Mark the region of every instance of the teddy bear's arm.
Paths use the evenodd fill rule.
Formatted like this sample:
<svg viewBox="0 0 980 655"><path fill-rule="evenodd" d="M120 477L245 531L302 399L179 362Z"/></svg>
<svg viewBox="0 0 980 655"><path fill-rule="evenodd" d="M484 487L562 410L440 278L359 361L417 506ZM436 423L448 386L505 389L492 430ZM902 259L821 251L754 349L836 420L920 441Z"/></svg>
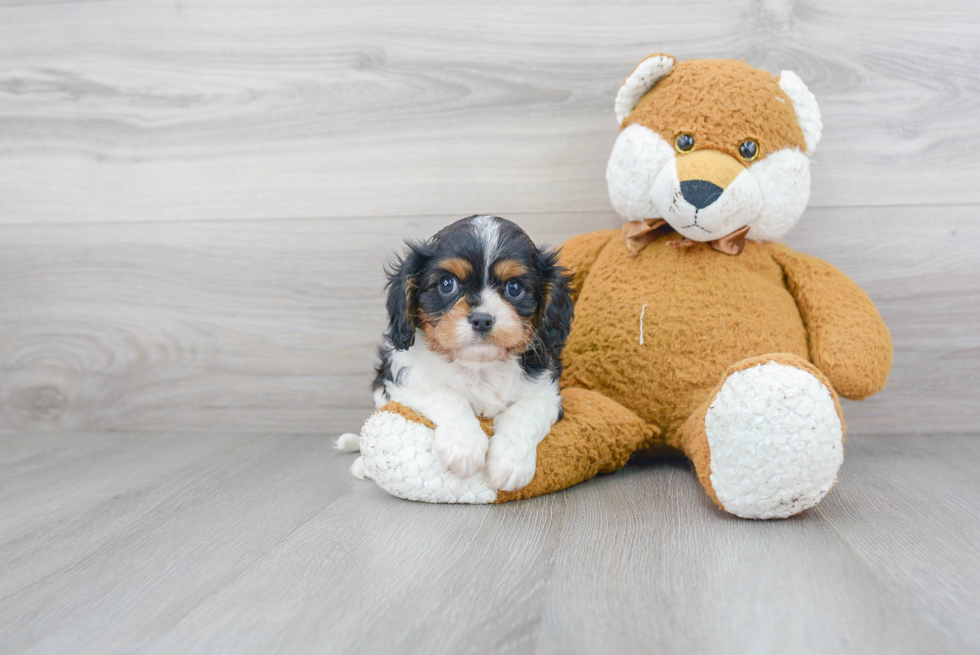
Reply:
<svg viewBox="0 0 980 655"><path fill-rule="evenodd" d="M792 250L779 244L772 244L774 259L782 266L788 287L795 299L807 331L811 361L828 377L836 391L842 396L854 400L861 400L881 390L885 385L891 369L893 350L889 330L869 297L858 285L829 263Z"/></svg>
<svg viewBox="0 0 980 655"><path fill-rule="evenodd" d="M559 263L570 270L575 275L571 286L576 295L580 292L591 267L604 247L617 235L621 237L621 232L614 230L601 230L573 237L562 245Z"/></svg>

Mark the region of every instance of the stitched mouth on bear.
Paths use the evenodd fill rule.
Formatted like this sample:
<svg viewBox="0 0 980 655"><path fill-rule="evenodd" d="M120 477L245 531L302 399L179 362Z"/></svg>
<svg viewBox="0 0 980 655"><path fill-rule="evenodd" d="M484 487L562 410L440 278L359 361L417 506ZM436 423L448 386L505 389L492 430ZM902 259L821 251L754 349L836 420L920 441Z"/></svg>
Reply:
<svg viewBox="0 0 980 655"><path fill-rule="evenodd" d="M731 181L725 186L700 177L682 180L674 166L665 166L655 180L652 195L654 203L659 209L661 216L681 235L694 241L702 242L723 237L752 222L762 209L762 196L757 182L752 172L742 167L740 175L733 175Z"/></svg>

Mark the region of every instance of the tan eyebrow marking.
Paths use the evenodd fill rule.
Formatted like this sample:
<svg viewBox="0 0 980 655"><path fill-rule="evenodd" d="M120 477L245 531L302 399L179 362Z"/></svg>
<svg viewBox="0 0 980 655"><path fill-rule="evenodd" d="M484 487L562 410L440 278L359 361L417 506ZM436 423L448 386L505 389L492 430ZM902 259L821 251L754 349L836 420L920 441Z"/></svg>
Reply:
<svg viewBox="0 0 980 655"><path fill-rule="evenodd" d="M461 258L451 258L440 262L439 267L444 270L454 275L461 280L465 280L472 271L472 266L470 262Z"/></svg>
<svg viewBox="0 0 980 655"><path fill-rule="evenodd" d="M497 277L501 280L507 280L528 273L527 267L520 263L514 260L507 259L497 262L494 266L494 271Z"/></svg>

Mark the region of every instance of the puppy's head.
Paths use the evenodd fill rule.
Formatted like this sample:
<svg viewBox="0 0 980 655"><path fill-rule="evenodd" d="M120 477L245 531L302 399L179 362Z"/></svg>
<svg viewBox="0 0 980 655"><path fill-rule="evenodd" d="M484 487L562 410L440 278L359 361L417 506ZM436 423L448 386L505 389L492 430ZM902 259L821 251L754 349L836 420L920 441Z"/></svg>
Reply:
<svg viewBox="0 0 980 655"><path fill-rule="evenodd" d="M452 223L423 244L409 244L407 253L389 272L389 331L386 338L396 350L404 350L413 345L417 329L424 333L429 348L453 360L474 362L502 360L513 354L522 354L526 360L539 361L546 367L559 356L571 324L573 307L565 270L557 265L557 252L540 250L516 224L496 216L476 215Z"/></svg>

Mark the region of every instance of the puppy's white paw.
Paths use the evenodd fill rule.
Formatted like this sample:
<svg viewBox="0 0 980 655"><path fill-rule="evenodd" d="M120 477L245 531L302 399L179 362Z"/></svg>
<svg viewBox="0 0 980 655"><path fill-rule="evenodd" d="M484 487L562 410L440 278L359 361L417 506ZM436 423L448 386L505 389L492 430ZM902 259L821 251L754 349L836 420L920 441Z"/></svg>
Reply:
<svg viewBox="0 0 980 655"><path fill-rule="evenodd" d="M349 468L351 475L360 480L371 479L367 471L363 456L358 456Z"/></svg>
<svg viewBox="0 0 980 655"><path fill-rule="evenodd" d="M536 466L536 446L529 440L509 437L504 433L495 435L489 445L489 452L486 464L487 471L486 476L487 483L490 487L505 491L513 491L527 486L534 477Z"/></svg>
<svg viewBox="0 0 980 655"><path fill-rule="evenodd" d="M488 444L488 439L477 422L470 425L436 426L433 449L440 462L456 475L463 479L470 478L483 468L486 460Z"/></svg>
<svg viewBox="0 0 980 655"><path fill-rule="evenodd" d="M344 433L335 440L335 447L336 449L348 452L359 452L359 435L354 433Z"/></svg>

